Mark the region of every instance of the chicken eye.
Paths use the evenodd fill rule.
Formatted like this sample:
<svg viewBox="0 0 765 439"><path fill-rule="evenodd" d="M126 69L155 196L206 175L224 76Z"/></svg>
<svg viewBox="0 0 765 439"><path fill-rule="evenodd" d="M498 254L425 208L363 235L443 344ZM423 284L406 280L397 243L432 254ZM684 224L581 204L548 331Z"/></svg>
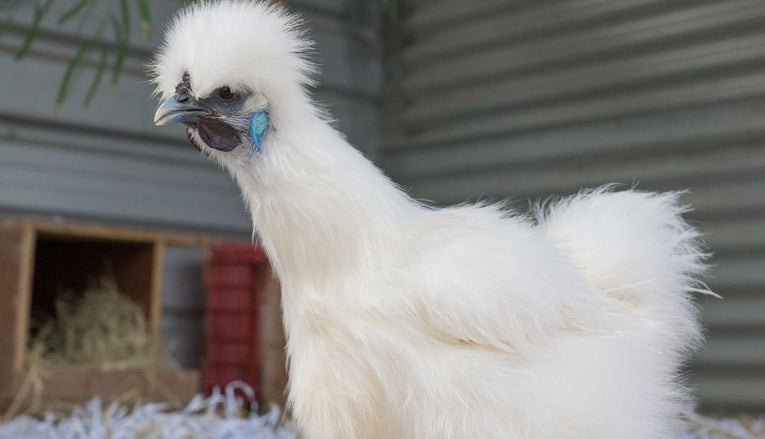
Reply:
<svg viewBox="0 0 765 439"><path fill-rule="evenodd" d="M229 86L225 86L218 89L218 93L219 97L225 101L230 101L234 99L235 95L232 91Z"/></svg>

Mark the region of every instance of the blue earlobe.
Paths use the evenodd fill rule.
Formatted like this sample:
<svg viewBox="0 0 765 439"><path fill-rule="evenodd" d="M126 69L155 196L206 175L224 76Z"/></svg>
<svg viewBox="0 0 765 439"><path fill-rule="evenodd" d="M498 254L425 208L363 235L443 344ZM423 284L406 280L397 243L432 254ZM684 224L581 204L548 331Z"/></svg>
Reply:
<svg viewBox="0 0 765 439"><path fill-rule="evenodd" d="M269 116L267 111L263 110L259 110L251 116L250 132L253 144L253 148L260 153L262 141L269 124Z"/></svg>

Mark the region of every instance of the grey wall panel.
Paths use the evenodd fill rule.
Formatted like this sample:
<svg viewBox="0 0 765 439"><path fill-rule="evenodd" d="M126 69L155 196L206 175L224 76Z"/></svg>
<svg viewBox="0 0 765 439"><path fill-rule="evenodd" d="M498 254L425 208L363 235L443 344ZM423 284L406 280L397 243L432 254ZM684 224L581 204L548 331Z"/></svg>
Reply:
<svg viewBox="0 0 765 439"><path fill-rule="evenodd" d="M750 335L726 336L722 335L710 340L702 349L697 356L697 362L701 368L711 369L728 367L737 368L760 368L765 367L765 341L760 337Z"/></svg>
<svg viewBox="0 0 765 439"><path fill-rule="evenodd" d="M722 336L727 336L731 332L737 331L744 333L751 329L758 331L764 326L763 309L765 302L762 298L749 296L741 293L740 297L726 298L722 300L711 298L703 298L700 302L704 310L703 321L714 330L719 330ZM714 355L715 337L711 337L703 355ZM732 361L736 361L734 355L724 355ZM757 332L748 334L757 338ZM742 351L740 355L748 355ZM730 318L735 315L735 320Z"/></svg>
<svg viewBox="0 0 765 439"><path fill-rule="evenodd" d="M629 117L591 121L587 123L570 124L523 132L512 132L472 138L453 143L441 143L419 147L411 146L385 150L386 165L394 176L405 181L474 170L479 172L489 167L506 166L509 170L537 163L550 163L579 157L590 158L627 155L648 148L692 149L698 146L714 144L723 149L734 139L746 139L759 136L764 132L762 122L765 118L765 99L751 98L729 102L722 106L711 105L653 112Z"/></svg>
<svg viewBox="0 0 765 439"><path fill-rule="evenodd" d="M630 50L639 53L681 43L690 39L704 39L757 27L761 23L765 5L755 0L728 0L730 1L696 2L686 6L683 2L662 2L663 8L648 17L629 15L625 17L619 16L610 21L583 29L564 27L558 31L535 34L533 39L511 40L504 44L494 45L483 42L458 56L451 55L440 59L414 60L405 64L411 66L410 79L403 89L415 94L437 91L447 86L452 87L464 85L477 80L488 81L501 79L509 75L524 71L558 68L561 64L571 64L590 60L596 56L603 60L619 56L619 51Z"/></svg>
<svg viewBox="0 0 765 439"><path fill-rule="evenodd" d="M720 405L722 405L742 411L746 411L761 404L762 390L765 386L765 380L760 376L752 376L752 373L746 374L740 372L721 376L703 375L696 377L694 381L697 395L702 399L718 401Z"/></svg>
<svg viewBox="0 0 765 439"><path fill-rule="evenodd" d="M0 154L0 203L19 208L43 208L60 215L76 215L80 212L92 217L98 215L129 221L136 221L198 229L245 231L249 228L249 222L236 187L224 172L218 170L198 158L193 148L181 148L159 144L155 148L171 148L176 150L177 159L109 151L108 147L97 151L54 143L50 144L23 140L23 133L16 131L16 138L4 141Z"/></svg>
<svg viewBox="0 0 765 439"><path fill-rule="evenodd" d="M367 32L347 22L347 18L334 18L330 19L320 16L308 16L312 36L316 43L316 49L317 55L313 58L322 71L322 86L338 90L374 101L377 97L381 83L380 60L376 50L374 33Z"/></svg>
<svg viewBox="0 0 765 439"><path fill-rule="evenodd" d="M705 409L756 410L765 408L765 347L765 196L765 3L753 0L663 2L654 0L597 1L449 0L438 2L406 1L407 15L400 21L401 49L391 54L388 63L398 67L387 84L387 103L381 161L389 174L418 197L445 204L482 199L506 199L522 211L529 207L529 200L576 192L579 188L614 183L652 190L691 190L682 197L696 209L687 216L706 233L715 266L708 284L725 299L702 298L703 319L710 331L709 344L697 355L693 380Z"/></svg>
<svg viewBox="0 0 765 439"><path fill-rule="evenodd" d="M161 333L161 340L163 345L183 367L199 367L204 344L204 322L203 318L204 302L204 294L202 282L202 267L204 256L202 249L195 247L167 246L165 253L165 265L162 303L163 315Z"/></svg>

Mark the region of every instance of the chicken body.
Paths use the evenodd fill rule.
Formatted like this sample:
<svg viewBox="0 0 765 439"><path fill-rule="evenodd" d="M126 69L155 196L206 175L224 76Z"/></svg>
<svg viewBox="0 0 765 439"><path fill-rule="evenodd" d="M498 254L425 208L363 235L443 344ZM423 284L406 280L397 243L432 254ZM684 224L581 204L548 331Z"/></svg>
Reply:
<svg viewBox="0 0 765 439"><path fill-rule="evenodd" d="M155 116L155 122L182 121L194 146L227 169L239 185L259 236L280 280L289 362L289 402L298 425L307 439L387 439L510 438L667 439L676 437L687 398L677 373L681 363L702 338L691 295L704 268L697 232L683 221L677 195L599 189L540 208L535 217L523 217L497 205L466 205L437 210L412 199L350 145L317 108L308 95L311 67L302 54L309 45L290 14L259 2L233 0L193 5L180 14L168 32L154 68L156 86L164 101Z"/></svg>
<svg viewBox="0 0 765 439"><path fill-rule="evenodd" d="M314 282L289 286L284 296L313 295L307 302L288 302L285 311L290 332L291 394L295 411L309 438L675 438L682 427L679 416L686 402L683 389L675 382L676 370L684 354L700 340L695 313L689 301L690 275L702 268L692 232L681 220L674 196L629 192L595 192L564 202L537 226L493 207L466 206L442 210L426 210L371 264L376 270L347 271L318 291Z"/></svg>

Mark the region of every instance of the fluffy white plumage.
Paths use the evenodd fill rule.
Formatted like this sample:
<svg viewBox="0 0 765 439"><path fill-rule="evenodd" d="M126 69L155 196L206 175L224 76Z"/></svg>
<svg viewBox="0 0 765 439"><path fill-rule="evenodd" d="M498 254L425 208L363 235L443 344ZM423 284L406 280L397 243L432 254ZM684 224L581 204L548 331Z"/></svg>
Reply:
<svg viewBox="0 0 765 439"><path fill-rule="evenodd" d="M697 232L684 221L677 195L597 189L540 208L534 219L495 205L465 205L443 209L427 207L411 199L350 145L324 118L307 94L312 68L303 55L310 45L300 33L297 20L279 8L252 1L225 1L192 6L181 13L169 29L155 65L157 91L167 100L185 71L190 74L193 93L201 99L223 86L255 93L250 110L267 108L272 121L259 154L244 144L228 153L204 146L203 151L228 169L241 188L256 229L282 283L284 320L288 342L291 409L307 439L367 438L673 438L680 432L679 413L686 409L688 395L678 376L678 367L702 338L691 295L704 268Z"/></svg>

